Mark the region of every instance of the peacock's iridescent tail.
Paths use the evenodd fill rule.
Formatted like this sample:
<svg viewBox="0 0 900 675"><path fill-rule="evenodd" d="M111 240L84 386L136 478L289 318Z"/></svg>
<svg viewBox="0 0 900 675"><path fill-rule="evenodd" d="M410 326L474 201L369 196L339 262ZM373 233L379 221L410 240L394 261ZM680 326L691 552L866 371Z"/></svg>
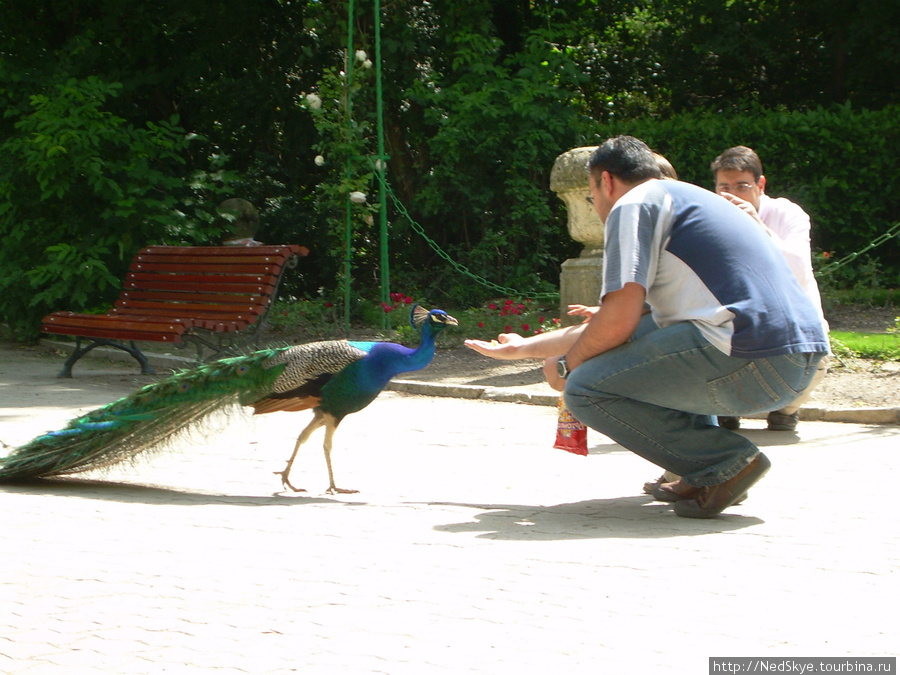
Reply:
<svg viewBox="0 0 900 675"><path fill-rule="evenodd" d="M66 428L45 434L16 449L7 457L0 459L0 482L70 474L103 467L133 458L140 453L161 447L180 432L217 411L237 403L246 403L268 392L284 367L284 363L271 364L282 349L260 351L248 356L224 359L176 374L162 381L71 421Z"/></svg>
<svg viewBox="0 0 900 675"><path fill-rule="evenodd" d="M424 368L434 356L436 335L447 326L458 325L457 321L442 310L426 310L418 306L412 309L410 319L421 335L420 346L414 349L388 342L323 341L256 352L247 356L224 359L183 372L71 421L65 429L44 434L0 459L0 482L64 475L109 466L162 446L215 412L236 404L253 407L255 414L316 409L314 423L326 415L334 428L345 415L361 410L374 400L394 375ZM335 490L329 452L326 448L331 488ZM284 484L290 486L286 476L300 443L282 475Z"/></svg>

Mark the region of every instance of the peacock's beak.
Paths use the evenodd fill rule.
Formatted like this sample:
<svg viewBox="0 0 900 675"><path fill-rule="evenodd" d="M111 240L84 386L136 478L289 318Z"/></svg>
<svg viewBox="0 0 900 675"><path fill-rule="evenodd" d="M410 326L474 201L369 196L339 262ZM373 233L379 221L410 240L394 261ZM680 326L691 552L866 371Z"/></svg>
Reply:
<svg viewBox="0 0 900 675"><path fill-rule="evenodd" d="M453 317L449 315L445 315L445 317L443 317L443 322L448 326L458 326L459 324L457 320Z"/></svg>

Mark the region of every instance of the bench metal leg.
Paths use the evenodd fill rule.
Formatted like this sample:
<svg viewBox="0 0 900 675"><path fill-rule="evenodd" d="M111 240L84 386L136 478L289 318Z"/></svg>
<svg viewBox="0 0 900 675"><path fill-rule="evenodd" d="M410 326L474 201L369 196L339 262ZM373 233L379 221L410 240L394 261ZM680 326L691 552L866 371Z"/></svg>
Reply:
<svg viewBox="0 0 900 675"><path fill-rule="evenodd" d="M72 368L77 361L96 347L101 346L109 346L117 348L126 352L136 359L141 367L141 374L156 374L155 369L151 366L143 353L137 346L134 341L130 341L128 346L121 343L110 340L100 339L91 339L90 343L84 347L81 347L81 337L76 337L76 341L75 350L65 362L62 369L57 376L60 378L72 378Z"/></svg>

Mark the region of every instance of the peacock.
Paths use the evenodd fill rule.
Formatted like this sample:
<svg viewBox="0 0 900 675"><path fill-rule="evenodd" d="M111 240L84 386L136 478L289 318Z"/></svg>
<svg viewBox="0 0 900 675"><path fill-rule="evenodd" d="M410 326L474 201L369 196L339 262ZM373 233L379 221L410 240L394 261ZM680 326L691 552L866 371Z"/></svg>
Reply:
<svg viewBox="0 0 900 675"><path fill-rule="evenodd" d="M255 414L313 409L313 418L300 434L284 470L279 472L283 487L302 492L290 482L290 471L299 450L315 430L325 426L324 451L329 480L328 494L358 492L336 487L331 460L333 436L343 417L367 407L397 374L425 368L434 357L436 337L445 327L459 325L455 319L439 308L430 311L417 304L410 310L410 322L420 334L420 345L415 349L389 342L326 340L301 345L260 350L244 356L220 359L174 375L137 392L71 421L65 429L49 432L16 449L0 461L0 482L13 482L35 478L66 475L104 467L133 458L140 453L160 447L211 414L235 404L252 407Z"/></svg>

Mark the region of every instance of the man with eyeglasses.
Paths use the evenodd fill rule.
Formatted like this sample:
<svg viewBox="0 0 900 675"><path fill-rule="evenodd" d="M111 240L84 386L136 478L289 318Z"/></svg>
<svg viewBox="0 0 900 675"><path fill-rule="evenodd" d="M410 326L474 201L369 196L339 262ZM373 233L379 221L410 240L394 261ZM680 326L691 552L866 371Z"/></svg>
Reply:
<svg viewBox="0 0 900 675"><path fill-rule="evenodd" d="M715 185L715 191L752 217L767 233L785 258L807 295L814 303L826 333L829 329L823 314L820 295L811 264L810 218L800 206L785 198L772 198L765 194L766 180L760 158L754 150L745 146L735 146L723 152L711 164ZM767 425L768 430L794 431L798 423L800 406L811 398L814 389L824 378L827 368L827 359L823 359L815 378L799 398L786 407L768 414ZM740 417L719 417L719 423L726 428L735 429L740 428Z"/></svg>

